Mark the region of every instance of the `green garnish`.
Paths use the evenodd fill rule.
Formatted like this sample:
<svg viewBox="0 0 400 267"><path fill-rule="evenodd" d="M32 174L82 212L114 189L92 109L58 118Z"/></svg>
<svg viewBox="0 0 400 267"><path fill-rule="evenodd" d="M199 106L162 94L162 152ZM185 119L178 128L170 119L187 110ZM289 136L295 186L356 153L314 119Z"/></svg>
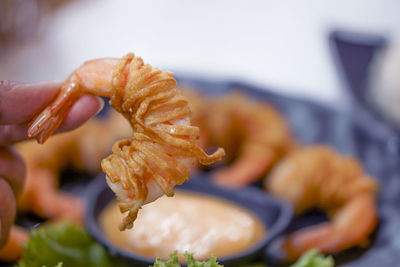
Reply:
<svg viewBox="0 0 400 267"><path fill-rule="evenodd" d="M106 249L91 237L85 228L67 223L62 224L57 224L42 226L36 229L31 230L30 235L30 239L27 245L25 253L22 259L18 262L17 267L71 267L109 267L114 266L118 267L127 266L109 255ZM307 252L294 264L290 267L334 267L334 262L331 256L325 257L317 250L314 249ZM218 264L215 256L206 261L196 261L189 252L184 254L188 267L222 267L223 265ZM152 267L181 267L178 258L178 254L176 250L165 262L158 257ZM244 266L261 267L265 266L263 263L257 264L241 265Z"/></svg>
<svg viewBox="0 0 400 267"><path fill-rule="evenodd" d="M317 249L312 249L307 252L295 263L290 267L334 267L334 262L332 256L324 257ZM222 267L222 265L218 264L215 257L211 257L210 260L201 262L199 261L195 261L191 253L185 253L184 255L186 259L188 267ZM181 266L178 260L178 255L176 251L171 254L169 259L167 261L163 261L159 258L156 259L156 261L152 267L181 267ZM262 263L254 264L243 265L240 267L266 267L266 265Z"/></svg>
<svg viewBox="0 0 400 267"><path fill-rule="evenodd" d="M187 262L187 267L222 267L224 266L218 264L215 257L212 256L208 261L197 261L194 259L192 254L186 252L185 254L184 252L184 256ZM165 262L163 261L159 258L156 259L156 261L152 267L181 267L180 263L179 263L177 251L176 251L171 254L169 259Z"/></svg>
<svg viewBox="0 0 400 267"><path fill-rule="evenodd" d="M22 259L18 262L17 266L22 267L62 266L63 267L76 266L95 267L107 267L116 266L115 262L112 262L111 258L104 247L96 242L83 227L73 225L68 223L60 224L42 226L36 229L31 230L30 237L25 253Z"/></svg>
<svg viewBox="0 0 400 267"><path fill-rule="evenodd" d="M307 251L295 264L294 264L290 267L333 267L334 265L334 261L332 257L330 256L324 257L318 250L314 249Z"/></svg>

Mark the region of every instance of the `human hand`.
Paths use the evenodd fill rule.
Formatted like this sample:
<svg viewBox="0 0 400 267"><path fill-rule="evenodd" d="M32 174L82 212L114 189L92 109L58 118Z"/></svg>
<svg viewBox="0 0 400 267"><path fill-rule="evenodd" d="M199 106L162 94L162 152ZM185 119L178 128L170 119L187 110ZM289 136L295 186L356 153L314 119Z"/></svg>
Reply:
<svg viewBox="0 0 400 267"><path fill-rule="evenodd" d="M28 138L26 127L31 118L47 106L56 96L61 84L56 82L46 82L35 84L23 84L16 82L4 80L0 80L0 248L4 246L11 226L13 223L16 213L16 201L23 188L25 172L25 166L23 160L10 146L14 143ZM99 111L103 106L103 100L96 96L85 95L76 102L71 109L66 119L57 132L67 131L78 127Z"/></svg>

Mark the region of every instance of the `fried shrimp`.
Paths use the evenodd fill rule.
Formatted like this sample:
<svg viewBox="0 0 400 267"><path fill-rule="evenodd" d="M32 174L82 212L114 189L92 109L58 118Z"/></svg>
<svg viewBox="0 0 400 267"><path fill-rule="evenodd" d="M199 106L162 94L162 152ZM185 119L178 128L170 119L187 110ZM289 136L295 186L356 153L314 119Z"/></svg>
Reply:
<svg viewBox="0 0 400 267"><path fill-rule="evenodd" d="M332 253L347 249L354 246L367 244L368 237L374 230L377 224L376 198L377 186L376 181L364 173L361 166L355 159L341 155L328 147L320 146L313 146L298 149L291 153L279 163L265 181L266 188L271 193L289 201L294 205L296 213L301 213L316 207L325 210L330 217L330 222L324 223L298 230L288 236L283 246L287 253L288 259L294 260L304 252L312 248L316 248L326 253Z"/></svg>
<svg viewBox="0 0 400 267"><path fill-rule="evenodd" d="M269 171L271 167L289 151L294 147L294 142L290 132L290 129L283 116L272 106L264 102L253 100L246 97L238 92L234 92L224 97L212 98L207 98L190 90L184 90L185 94L188 98L193 110L193 124L200 125L203 147L220 146L226 150L228 166L213 172L213 180L217 183L226 186L236 187L243 186L256 181Z"/></svg>
<svg viewBox="0 0 400 267"><path fill-rule="evenodd" d="M131 228L141 206L156 199L164 193L169 196L173 195L175 185L179 185L189 179L189 169L197 158L201 164L210 164L219 160L224 156L224 150L220 148L211 155L207 155L198 145L199 133L198 127L190 126L190 111L187 101L176 88L176 82L171 73L162 71L143 63L142 59L130 53L121 59L98 59L87 62L75 71L63 85L59 94L52 104L46 108L29 123L28 136L36 136L39 143L43 143L62 123L74 102L86 93L110 98L111 105L129 121L134 132L133 137L116 142L112 148L113 154L101 161L102 170L106 173L106 180L111 189L116 193L121 212L129 212L119 226L120 230Z"/></svg>

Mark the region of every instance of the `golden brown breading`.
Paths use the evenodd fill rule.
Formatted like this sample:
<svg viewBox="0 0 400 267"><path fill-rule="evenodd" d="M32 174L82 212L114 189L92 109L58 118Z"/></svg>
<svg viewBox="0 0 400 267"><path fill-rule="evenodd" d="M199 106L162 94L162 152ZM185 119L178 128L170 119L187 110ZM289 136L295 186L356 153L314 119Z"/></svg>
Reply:
<svg viewBox="0 0 400 267"><path fill-rule="evenodd" d="M216 170L213 174L214 181L222 185L231 186L242 186L254 182L259 179L281 158L294 147L294 142L290 132L290 129L284 117L272 106L262 101L257 101L246 97L238 92L234 92L222 97L207 97L186 89L183 93L188 97L193 113L193 124L200 126L201 132L201 138L203 147L220 146L224 148L227 154L226 158L229 165L222 169Z"/></svg>
<svg viewBox="0 0 400 267"><path fill-rule="evenodd" d="M266 189L271 193L290 202L294 205L297 214L315 208L324 209L331 218L330 222L302 229L291 234L286 240L284 246L290 259L295 259L310 248L316 248L326 253L334 253L358 245L364 245L377 224L376 198L377 182L366 174L357 160L351 157L341 155L329 147L321 146L302 147L294 151L277 164L270 175L265 180Z"/></svg>

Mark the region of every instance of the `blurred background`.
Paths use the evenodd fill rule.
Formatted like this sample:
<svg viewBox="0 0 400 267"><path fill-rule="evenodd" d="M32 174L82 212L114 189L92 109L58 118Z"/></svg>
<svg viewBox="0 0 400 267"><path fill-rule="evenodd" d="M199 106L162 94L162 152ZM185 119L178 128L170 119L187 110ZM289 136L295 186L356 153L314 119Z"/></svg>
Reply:
<svg viewBox="0 0 400 267"><path fill-rule="evenodd" d="M135 1L115 0L0 0L0 79L11 79L26 82L45 80L64 80L71 71L88 59L111 56L119 57L131 51L154 66L173 71L180 75L185 74L222 80L234 78L269 87L282 93L303 96L330 103L344 99L344 93L333 65L328 43L328 34L333 29L342 29L360 32L381 34L391 39L399 38L400 26L399 18L400 0L360 0L322 1L314 0L292 1L272 1L256 0L252 1L212 0L197 1L161 0Z"/></svg>
<svg viewBox="0 0 400 267"><path fill-rule="evenodd" d="M205 170L202 174L215 180L218 172L241 186L252 185L260 187L274 165L291 153L322 143L326 148L318 148L300 159L309 157L313 168L310 174L321 172L320 188L312 190L325 196L330 181L338 181L331 186L339 197L346 174L347 165L340 165L342 155L331 153L330 148L355 156L368 174L376 178L379 184L377 203L379 222L376 232L374 226L364 233L368 239L350 245L363 245L335 255L336 263L343 266L397 266L399 261L400 189L400 45L400 22L399 18L400 0L345 0L329 1L307 0L298 1L244 0L197 1L161 0L0 0L0 78L30 83L45 80L63 80L86 60L102 57L120 57L131 51L155 67L173 72L184 81L191 79L208 98L193 93L191 101L195 121L202 123L204 148L226 147L232 148L224 163ZM61 164L47 164L56 177L36 173L34 167L26 172L35 178L25 189L26 197L19 205L23 213L17 224L30 226L39 222L37 217L30 218L30 211L44 218L66 218L68 214L46 198L48 194L60 203L72 203L70 210L78 219L82 219L84 208L76 209L71 196L61 195L53 181L61 174L60 188L66 191L83 190L94 174L100 172L99 161L107 154L114 140L130 135L130 126L126 125L129 134L125 134L116 118L124 121L122 116L110 117L94 120L64 139L58 135L52 145L31 148L28 142L25 148L27 166L43 168L42 161L52 163L56 150ZM311 213L292 221L288 232L325 220L326 216ZM302 173L296 172L292 181L304 181L299 187L307 185L307 173L300 179ZM332 170L318 163L318 155L323 155L321 162L332 162ZM51 205L34 206L32 199L42 199ZM352 172L353 177L369 181L368 176ZM289 185L297 185L292 182L281 185L283 196ZM360 223L348 220L349 230ZM257 105L250 101L252 97L265 102ZM216 100L210 97L220 94L227 97ZM239 94L227 94L241 86ZM375 182L370 192L375 201ZM278 254L273 251L266 258L271 259ZM307 198L310 192L305 190L302 197ZM349 199L358 194L348 193ZM46 156L37 156L39 150ZM375 205L369 210L375 213ZM368 209L361 208L363 215Z"/></svg>

